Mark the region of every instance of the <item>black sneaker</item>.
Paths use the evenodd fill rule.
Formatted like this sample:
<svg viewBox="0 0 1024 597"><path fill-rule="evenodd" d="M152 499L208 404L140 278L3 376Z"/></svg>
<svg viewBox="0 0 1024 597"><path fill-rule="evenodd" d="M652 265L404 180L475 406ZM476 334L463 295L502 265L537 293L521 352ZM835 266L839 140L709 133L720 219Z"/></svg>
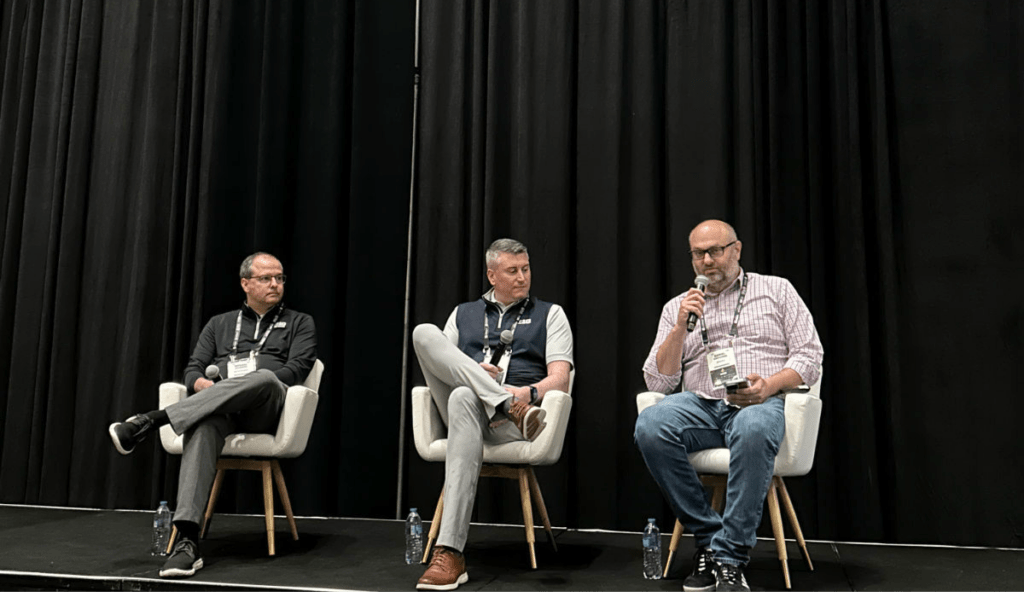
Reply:
<svg viewBox="0 0 1024 597"><path fill-rule="evenodd" d="M124 455L130 454L141 441L145 439L154 428L154 423L146 414L139 414L129 418L124 423L112 423L108 429L111 438L117 451Z"/></svg>
<svg viewBox="0 0 1024 597"><path fill-rule="evenodd" d="M716 582L715 587L716 592L727 591L749 592L750 589L743 574L742 568L730 564L722 563L716 563L714 570L714 574Z"/></svg>
<svg viewBox="0 0 1024 597"><path fill-rule="evenodd" d="M203 567L203 562L197 544L190 539L183 538L176 542L171 554L158 574L162 577L175 577L192 576L195 572Z"/></svg>
<svg viewBox="0 0 1024 597"><path fill-rule="evenodd" d="M698 548L693 557L694 563L693 571L687 576L683 582L683 588L684 592L696 592L711 591L715 589L716 583L714 571L714 563L711 549L705 548Z"/></svg>

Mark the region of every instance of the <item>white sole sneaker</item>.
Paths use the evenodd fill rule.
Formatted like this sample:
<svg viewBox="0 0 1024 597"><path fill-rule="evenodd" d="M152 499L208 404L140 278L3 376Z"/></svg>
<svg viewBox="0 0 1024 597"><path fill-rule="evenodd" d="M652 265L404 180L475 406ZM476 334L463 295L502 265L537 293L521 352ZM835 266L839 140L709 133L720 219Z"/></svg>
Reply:
<svg viewBox="0 0 1024 597"><path fill-rule="evenodd" d="M203 568L204 563L201 557L195 561L190 569L181 569L177 568L165 570L160 570L159 575L161 577L186 577L194 575L196 571Z"/></svg>

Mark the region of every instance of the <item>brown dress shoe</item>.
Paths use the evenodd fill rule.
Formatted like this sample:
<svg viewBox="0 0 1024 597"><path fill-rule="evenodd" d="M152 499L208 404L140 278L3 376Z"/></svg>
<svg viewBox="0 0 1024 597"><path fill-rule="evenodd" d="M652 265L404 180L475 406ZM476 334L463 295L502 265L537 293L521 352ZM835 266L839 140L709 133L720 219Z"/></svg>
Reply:
<svg viewBox="0 0 1024 597"><path fill-rule="evenodd" d="M536 438L546 426L545 417L547 412L525 402L514 401L509 410L508 417L516 426L528 441L534 441Z"/></svg>
<svg viewBox="0 0 1024 597"><path fill-rule="evenodd" d="M438 546L433 549L431 560L427 569L417 582L416 589L427 590L445 591L457 589L460 585L468 582L468 574L466 570L464 556L460 553L443 546Z"/></svg>

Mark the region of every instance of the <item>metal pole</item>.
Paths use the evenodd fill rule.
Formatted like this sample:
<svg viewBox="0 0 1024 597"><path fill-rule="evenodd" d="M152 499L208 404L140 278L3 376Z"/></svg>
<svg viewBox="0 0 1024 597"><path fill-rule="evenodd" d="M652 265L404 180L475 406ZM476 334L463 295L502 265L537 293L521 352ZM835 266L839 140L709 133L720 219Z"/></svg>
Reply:
<svg viewBox="0 0 1024 597"><path fill-rule="evenodd" d="M416 1L414 36L414 61L412 138L409 197L406 277L404 311L401 379L400 412L396 506L396 519L403 519L403 505L402 501L405 458L405 427L408 399L408 365L410 330L410 315L413 239L417 146L417 123L419 79L420 0Z"/></svg>

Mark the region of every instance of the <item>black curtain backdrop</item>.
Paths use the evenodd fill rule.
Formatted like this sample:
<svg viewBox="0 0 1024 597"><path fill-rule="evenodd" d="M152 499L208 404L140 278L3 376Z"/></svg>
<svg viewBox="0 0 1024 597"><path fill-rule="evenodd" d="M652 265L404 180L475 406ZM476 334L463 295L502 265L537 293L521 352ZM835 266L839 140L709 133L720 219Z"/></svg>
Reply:
<svg viewBox="0 0 1024 597"><path fill-rule="evenodd" d="M519 237L532 249L535 295L563 304L575 329L578 374L568 439L560 463L538 472L554 523L639 531L652 514L668 529L672 518L632 444L636 394L661 305L692 283L685 236L700 219L719 216L737 225L747 269L789 277L810 305L825 346L824 410L814 471L788 483L810 538L1024 547L1024 520L1015 505L1024 485L1014 374L1024 352L1024 311L1013 280L1024 259L1022 185L1024 9L1012 0L973 2L891 0L772 3L648 1L504 2L428 0L423 4L412 320L442 323L453 306L484 291L483 250L495 236ZM201 324L243 299L235 277L241 257L258 248L279 254L290 276L286 301L316 318L326 374L307 454L284 466L299 514L393 517L397 487L403 294L409 178L415 4L409 0L289 3L212 0L143 3L1 0L0 24L0 502L146 509L174 496L178 461L147 442L130 459L115 455L105 433L110 420L153 407L159 382L178 378ZM406 421L402 504L430 512L441 487L442 467L417 458ZM477 520L519 522L521 515L513 484L488 478L480 484ZM236 474L219 510L259 511L257 480ZM421 379L413 358L410 381Z"/></svg>
<svg viewBox="0 0 1024 597"><path fill-rule="evenodd" d="M733 222L744 244L743 266L790 279L810 306L825 347L824 408L814 471L788 483L807 536L845 540L1024 546L1024 521L1013 497L1024 490L1017 424L1024 410L1015 394L992 382L1011 379L1021 360L1024 313L1012 279L1022 263L1021 169L1024 12L1016 1L978 3L838 0L827 3L608 1L522 3L424 1L415 232L414 322L443 323L454 304L477 297L486 287L482 252L495 237L513 236L530 246L536 296L563 304L575 330L577 372L572 419L561 462L538 473L554 524L640 531L649 515L670 529L672 517L632 443L636 396L662 304L693 284L686 235L698 221L715 216ZM479 485L478 520L510 522L522 520L514 486L490 478ZM441 487L443 467L420 460L409 442L407 502L429 511Z"/></svg>
<svg viewBox="0 0 1024 597"><path fill-rule="evenodd" d="M0 227L3 231L0 279L0 448L0 498L1 502L102 507L153 508L160 499L174 500L179 458L168 458L153 440L126 458L111 450L105 428L113 420L155 407L158 383L179 378L200 328L210 315L238 307L244 298L236 278L240 261L256 249L278 254L289 275L286 303L313 315L318 326L319 356L326 364L317 416L305 456L283 464L296 513L388 517L394 513L400 377L381 370L380 363L400 363L412 118L414 6L407 2L353 1L270 2L172 1L145 3L75 1L33 2L6 0L0 15ZM260 482L240 472L226 489L218 510L261 511Z"/></svg>

